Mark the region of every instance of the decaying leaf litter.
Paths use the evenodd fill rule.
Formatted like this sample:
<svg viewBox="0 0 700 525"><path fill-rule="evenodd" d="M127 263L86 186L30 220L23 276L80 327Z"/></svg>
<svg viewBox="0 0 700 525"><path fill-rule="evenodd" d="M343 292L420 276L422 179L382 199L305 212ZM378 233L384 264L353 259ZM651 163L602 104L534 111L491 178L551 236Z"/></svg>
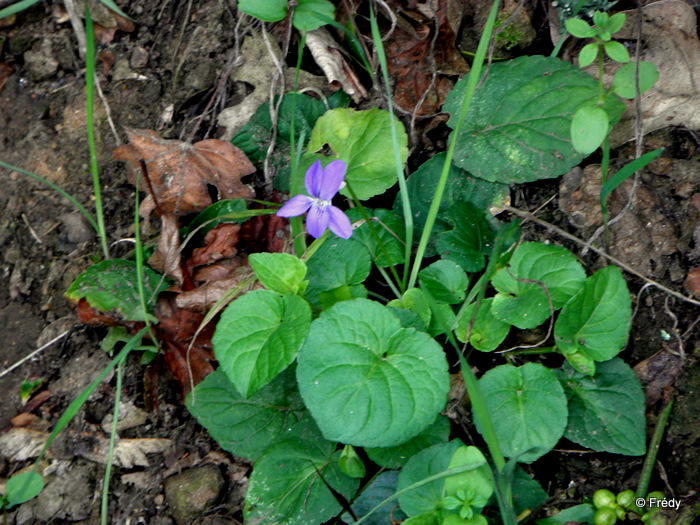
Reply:
<svg viewBox="0 0 700 525"><path fill-rule="evenodd" d="M216 118L231 137L246 123L226 125L218 103L211 106L202 124L195 123L224 71L244 53L249 38L260 59L268 61L255 78L245 67L253 68L254 59L233 68L231 92L218 101L231 105L228 114L244 110L232 102L257 96L258 106L269 104L269 93L291 89L294 69L280 62L274 48L286 48L283 23L267 32L240 22L228 2L205 2L159 9L135 1L121 8L139 14L144 28L131 37L119 29L104 38L102 86L115 124L152 136L186 139L197 125L197 139L212 137ZM278 235L286 225L259 220L210 231L203 250L183 260L176 238L177 220L165 218L188 209L179 199L190 198L200 202L212 198L206 177L194 176L203 192L176 191L173 197L164 196L163 231L155 257L181 288L160 304L164 345L178 350L164 354L179 384L170 383L163 366L146 372L134 362L129 369L126 390L129 402L150 408L148 422L119 434L124 439L171 439L172 445L145 470L150 478L136 481L131 470L123 469L113 497L115 518L172 514L181 522L188 519L168 496L167 482L187 467L211 476L207 465L216 465L224 475L209 505L232 505L226 513L235 515L246 473L233 459L217 452L189 421L179 432L170 429L188 418L179 403L180 387L190 384L189 373L203 375L212 369L206 332L201 334L187 356L187 349L204 310L217 300L196 281L187 284L182 269L194 276L198 271L209 288L227 289L249 277L239 239L260 249L283 251ZM81 81L71 55L73 35L59 7L44 6L33 16L9 27L25 40L4 51L2 71L13 68L0 94L2 107L13 111L1 111L3 144L2 159L64 183L89 203L84 167ZM10 287L0 293L0 311L18 344L17 357L36 347L33 341L46 324L72 314L61 296L75 276L90 263L91 243L79 243L80 226L68 226L54 210L71 211L56 195L15 175L0 178L2 269ZM694 82L678 78L678 90L665 89L643 100L649 126L674 124L686 127L647 138L670 148L648 176L650 196L637 192L635 206L619 221L634 220L630 236L621 226L619 247L627 240L636 248L620 248L619 258L678 290L686 279L692 287L694 273L686 271L697 258L698 234L697 178L693 176L697 143L694 133ZM399 14L401 20L387 46L396 88L395 102L412 124L411 146L418 155L428 155L444 143L443 117L434 115L463 64L440 54L442 45L459 35L459 26L450 36L442 32L456 1L438 4L440 31L435 35L428 8L423 4ZM78 392L78 385L71 391L52 391L52 383L76 371L66 367L67 356L82 356L82 367L97 370L104 359L96 333L78 329L60 346L49 349L24 375L44 376L50 396L31 411L36 416L13 427L41 434ZM653 30L645 43L650 60L670 67L682 60L671 53L681 48L690 73L700 44L691 37L677 45L677 35L695 35L692 9L680 1L663 3L678 16L644 19ZM644 289L630 362L637 362L665 346L660 329L673 333L675 315L688 327L692 311ZM128 171L110 160L117 143L102 120L100 162L107 180L108 219L114 240L133 238L133 214L125 208L133 201L133 186L126 183ZM337 39L337 52L321 45L320 56L335 64L336 79L316 60L303 65L314 73L304 74L300 85L327 94L339 85L352 97L369 107L384 104L380 93L347 64ZM566 187L559 196L574 195L573 204L550 204L544 212L562 221L562 209L585 240L596 226L593 203L586 204L584 189ZM97 446L104 435L98 427L110 409L113 387L106 383L72 433ZM93 480L100 471L90 454L68 450L64 459L56 460L56 472L94 488L82 495L86 502L96 489ZM92 510L81 501L72 503L56 488L49 494L62 505L28 504L24 519L82 519ZM681 493L697 486L697 469L690 453L678 452L667 461L679 473ZM680 379L669 379L686 397L679 414L691 418L696 402L690 374L681 372ZM533 210L554 192L550 186L546 196L522 188L513 193L513 205ZM679 452L698 435L691 425L672 424L668 434ZM405 56L416 48L430 74L418 79L406 74ZM13 453L3 453L1 476L17 468ZM576 480L595 486L597 477L583 466ZM18 381L1 377L3 392L18 392ZM198 307L185 306L183 298L199 292ZM670 233L655 240L658 230L648 223L663 223ZM2 422L22 411L13 400ZM692 358L693 337L684 340L686 358ZM606 458L600 471L619 468ZM532 230L535 239L552 235L544 230ZM216 186L215 198L234 190ZM52 34L48 44L36 40L40 34ZM21 326L34 326L34 334L23 334ZM117 244L117 250L129 251L128 241ZM668 31L668 39L656 38L656 31ZM668 372L673 377L678 364L671 363ZM98 102L98 117L107 113ZM151 233L159 232L154 216ZM641 236L652 240L638 247ZM246 182L257 188L260 179ZM479 14L467 5L465 13ZM256 166L271 173L274 167ZM3 368L12 363L3 356Z"/></svg>

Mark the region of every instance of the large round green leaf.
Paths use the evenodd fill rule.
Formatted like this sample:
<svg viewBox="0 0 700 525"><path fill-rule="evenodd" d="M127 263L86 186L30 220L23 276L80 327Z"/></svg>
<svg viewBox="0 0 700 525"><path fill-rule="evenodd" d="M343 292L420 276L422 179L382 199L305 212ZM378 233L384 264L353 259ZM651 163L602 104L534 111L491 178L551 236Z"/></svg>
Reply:
<svg viewBox="0 0 700 525"><path fill-rule="evenodd" d="M307 525L324 523L343 509L333 491L341 495L347 500L351 499L359 487L359 480L348 477L339 470L336 456L340 453L334 454L335 444L322 439L314 441L292 438L270 448L256 463L248 485L244 515L246 524L275 525Z"/></svg>
<svg viewBox="0 0 700 525"><path fill-rule="evenodd" d="M632 369L625 362L617 358L598 364L595 375L591 377L576 371L570 366L565 365L559 376L569 399L569 420L565 436L575 442L594 450L631 455L641 455L645 453L646 432L645 403L644 394L639 380Z"/></svg>
<svg viewBox="0 0 700 525"><path fill-rule="evenodd" d="M554 310L560 309L574 295L581 289L586 278L585 270L572 253L562 247L527 241L518 247L511 258L508 267L500 270L492 279L493 286L500 292L494 299L491 313L497 318L523 329L535 328L551 316L548 294ZM540 285L532 281L542 283L546 289L547 294Z"/></svg>
<svg viewBox="0 0 700 525"><path fill-rule="evenodd" d="M298 357L297 377L302 397L324 435L328 439L358 446L383 447L398 445L415 436L432 424L445 405L449 384L446 359L441 347L425 333L402 328L396 316L378 303L363 298L338 303L324 312L313 323Z"/></svg>
<svg viewBox="0 0 700 525"><path fill-rule="evenodd" d="M348 239L332 238L324 242L318 250L307 260L307 277L309 281L304 297L315 306L321 306L323 293L346 287L360 287L371 271L372 263L370 253L361 243Z"/></svg>
<svg viewBox="0 0 700 525"><path fill-rule="evenodd" d="M401 156L402 170L407 158L407 135L401 123L395 117L393 123L388 112L375 108L369 110L357 111L352 109L338 108L327 112L315 123L307 149L308 152L318 153L329 147L332 155L317 155L328 161L340 159L346 163L347 169L345 180L349 183L359 199L364 200L382 193L397 182L397 172L392 151L391 125L396 128ZM340 190L344 195L349 196L347 190Z"/></svg>
<svg viewBox="0 0 700 525"><path fill-rule="evenodd" d="M492 65L484 82L474 95L468 112L457 139L454 163L475 176L491 181L518 183L556 177L565 173L582 160L583 156L573 148L570 135L571 122L575 112L584 105L593 105L598 95L598 84L587 74L559 58L538 56L527 56ZM455 118L459 113L467 80L466 76L458 82L446 99L443 109L454 116L447 124L455 128ZM620 101L609 99L605 108L612 121L617 121L625 107Z"/></svg>
<svg viewBox="0 0 700 525"><path fill-rule="evenodd" d="M489 371L478 381L483 393L504 455L511 458L515 457L522 462L533 462L553 448L562 436L567 424L567 398L553 371L539 364L529 363L517 368L511 365L501 365ZM481 422L475 412L475 421L479 432L483 434L483 428Z"/></svg>
<svg viewBox="0 0 700 525"><path fill-rule="evenodd" d="M212 339L215 355L222 369L239 392L246 398L250 396L266 384L283 370L294 360L311 322L311 313L309 304L301 298L295 295L281 296L274 292L266 290L258 290L248 293L231 303L222 315Z"/></svg>
<svg viewBox="0 0 700 525"><path fill-rule="evenodd" d="M406 493L399 497L400 508L410 516L417 516L427 513L436 513L443 509L443 499L447 496L454 496L459 490L467 492L476 513L483 508L493 491L493 486L485 457L475 446L465 446L460 440L456 439L447 443L437 444L423 450L411 458L399 474L398 490L402 490L413 484L450 469L459 467L472 468L464 472L433 481Z"/></svg>
<svg viewBox="0 0 700 525"><path fill-rule="evenodd" d="M606 361L616 356L626 346L631 319L631 302L628 289L621 271L616 266L610 266L600 270L586 280L582 288L563 308L555 324L554 333L556 344L564 355L580 354L589 360ZM592 375L594 370L582 370ZM569 360L575 368L576 362Z"/></svg>
<svg viewBox="0 0 700 525"><path fill-rule="evenodd" d="M256 461L267 448L291 436L300 436L318 431L298 392L295 372L290 369L286 370L248 399L243 398L230 382L223 371L219 369L211 374L203 381L197 385L186 401L187 408L207 430L223 449L235 455Z"/></svg>

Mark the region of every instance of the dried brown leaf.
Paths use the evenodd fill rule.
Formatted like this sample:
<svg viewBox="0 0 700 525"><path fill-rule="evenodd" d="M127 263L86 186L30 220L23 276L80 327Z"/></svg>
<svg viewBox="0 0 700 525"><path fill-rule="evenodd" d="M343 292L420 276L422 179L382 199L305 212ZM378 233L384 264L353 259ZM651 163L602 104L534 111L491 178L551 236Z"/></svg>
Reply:
<svg viewBox="0 0 700 525"><path fill-rule="evenodd" d="M330 88L336 90L342 88L357 104L369 95L339 50L339 46L328 31L324 27L308 32L306 38L306 44L316 62L327 77Z"/></svg>
<svg viewBox="0 0 700 525"><path fill-rule="evenodd" d="M135 183L137 175L141 172L139 161L143 159L145 163L157 203L164 214L179 216L200 211L213 203L209 188L217 190L219 199L248 199L253 197L253 191L248 185L241 183L241 178L252 173L256 170L242 151L230 143L215 139L207 139L192 145L181 141L163 139L155 131L127 129L130 143L119 147L114 152L114 159L125 161L130 169L128 175L130 182ZM153 197L149 196L144 203Z"/></svg>
<svg viewBox="0 0 700 525"><path fill-rule="evenodd" d="M195 267L210 264L219 260L233 257L237 254L237 250L236 246L239 240L240 225L233 223L221 223L209 231L205 237L205 246L194 249L192 255L187 263L188 267Z"/></svg>
<svg viewBox="0 0 700 525"><path fill-rule="evenodd" d="M178 307L195 312L205 312L211 309L225 293L253 275L252 269L248 266L241 266L229 272L228 277L208 282L201 285L191 291L178 294L176 298L176 303ZM243 293L253 289L258 289L262 288L258 281L254 281L253 283L240 292Z"/></svg>
<svg viewBox="0 0 700 525"><path fill-rule="evenodd" d="M161 216L162 224L161 234L158 239L157 248L149 259L149 264L158 271L174 279L181 285L185 279L180 265L181 263L179 229L177 218L171 215L165 215Z"/></svg>
<svg viewBox="0 0 700 525"><path fill-rule="evenodd" d="M420 116L438 112L453 85L452 81L444 75L465 74L468 70L468 66L455 46L455 36L447 20L447 1L443 0L439 4L434 20L427 23L418 23L414 26L404 19L398 18L401 22L386 43L386 50L389 73L395 78L394 92L394 101L406 111L413 111L420 102L416 115ZM438 34L433 45L433 29L436 23L438 27ZM414 20L421 20L419 16L414 16ZM433 83L433 71L437 75ZM425 100L420 101L425 94Z"/></svg>
<svg viewBox="0 0 700 525"><path fill-rule="evenodd" d="M662 350L637 364L634 368L635 373L639 379L644 389L646 406L650 406L656 403L662 396L665 389L673 385L679 374L682 368L683 360L679 354L670 352L666 349Z"/></svg>

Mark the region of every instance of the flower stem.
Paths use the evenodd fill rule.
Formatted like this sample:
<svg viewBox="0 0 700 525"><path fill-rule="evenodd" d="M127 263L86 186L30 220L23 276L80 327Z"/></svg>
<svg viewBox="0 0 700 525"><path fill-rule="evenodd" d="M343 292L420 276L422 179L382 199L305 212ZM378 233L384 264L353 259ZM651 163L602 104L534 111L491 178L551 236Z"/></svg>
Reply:
<svg viewBox="0 0 700 525"><path fill-rule="evenodd" d="M109 259L109 250L107 242L101 195L101 190L95 145L95 141L93 115L94 106L95 54L93 24L89 9L86 4L85 14L87 43L86 48L86 118L88 142L95 203L98 232L101 242L102 249L105 259Z"/></svg>
<svg viewBox="0 0 700 525"><path fill-rule="evenodd" d="M401 195L406 235L404 276L400 285L402 290L406 289L407 272L410 264L414 232L414 223L403 166L400 155L400 150L396 128L394 124L396 120L393 110L392 98L388 73L388 69L386 57L374 10L374 3L370 1L370 15L371 31L382 73L384 84L387 94L387 105L392 125L390 126L393 148L394 162Z"/></svg>
<svg viewBox="0 0 700 525"><path fill-rule="evenodd" d="M454 128L450 135L450 141L442 171L426 221L413 264L407 288L414 288L425 252L445 190L449 171L462 124L465 118L478 82L481 77L481 72L488 46L493 30L499 6L499 0L495 0L485 25L468 78L467 85L465 90L459 115Z"/></svg>
<svg viewBox="0 0 700 525"><path fill-rule="evenodd" d="M301 32L301 40L299 43L297 61L295 69L294 85L292 99L290 126L290 196L292 197L302 192L301 187L301 176L299 175L297 153L295 146L295 126L296 104L299 75L305 42L306 36L306 32ZM302 233L304 230L303 220L299 217L293 217L290 222L297 256L301 256L306 250L306 238ZM301 152L301 144L300 142L299 156Z"/></svg>

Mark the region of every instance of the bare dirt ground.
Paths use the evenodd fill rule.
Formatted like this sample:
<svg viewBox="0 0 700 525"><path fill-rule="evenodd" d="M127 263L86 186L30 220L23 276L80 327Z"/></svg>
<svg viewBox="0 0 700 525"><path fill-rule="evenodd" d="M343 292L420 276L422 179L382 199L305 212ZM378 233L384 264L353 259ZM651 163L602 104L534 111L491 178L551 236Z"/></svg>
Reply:
<svg viewBox="0 0 700 525"><path fill-rule="evenodd" d="M99 345L105 329L82 326L63 294L78 274L96 260L100 248L92 232L67 200L42 184L19 173L0 170L0 373L54 337L63 337L30 360L0 377L0 436L21 428L14 441L0 451L0 482L30 464L37 445L67 407L110 361ZM224 74L247 28L238 26L234 0L199 0L187 2L126 0L116 2L139 22L129 32L119 29L104 37L98 69L109 112L98 99L96 106L97 145L108 235L115 257L129 252L133 235L134 189L126 180L124 167L112 159L112 150L125 140L124 127L153 129L169 139L189 136ZM134 424L118 434L128 447L112 474L109 504L112 523L239 523L249 465L223 452L183 407L180 389L159 359L144 367L134 355L125 370L121 402L134 413ZM13 67L0 92L0 160L45 177L63 188L91 210L94 206L86 133L84 73L73 30L59 1L40 2L0 30L0 61ZM619 258L674 290L682 292L689 271L700 264L700 156L696 132L680 128L658 132L647 139L654 146L668 150L642 181L644 194L632 221L614 232ZM657 367L675 376L672 382L676 404L659 457L658 471L665 483L655 487L690 499L700 487L700 382L698 309L653 288L642 290L645 281L627 275L637 308L630 346L621 356L632 366L660 351L671 356ZM97 523L105 462L106 424L111 416L117 379L111 374L91 396L86 406L52 447L47 463L53 466L49 484L39 497L7 515L8 523ZM641 461L607 454L575 454L563 449L532 469L555 503L592 494L597 488L628 488ZM596 220L587 221L586 174L566 178L560 190L558 181L513 189L512 205L532 211L549 200L538 215L585 239ZM252 88L242 82L228 82L225 93L197 127L196 139L217 135L216 112L235 103ZM529 223L525 230L528 239L563 242L547 230ZM25 379L42 381L25 406L20 400L20 388ZM441 134L422 123L424 133L439 149ZM649 408L649 431L653 429L659 404ZM584 259L591 270L601 262L589 253ZM580 230L570 224L566 215L581 218ZM431 154L418 149L415 158ZM370 105L384 103L378 95ZM623 202L611 206L614 215Z"/></svg>

